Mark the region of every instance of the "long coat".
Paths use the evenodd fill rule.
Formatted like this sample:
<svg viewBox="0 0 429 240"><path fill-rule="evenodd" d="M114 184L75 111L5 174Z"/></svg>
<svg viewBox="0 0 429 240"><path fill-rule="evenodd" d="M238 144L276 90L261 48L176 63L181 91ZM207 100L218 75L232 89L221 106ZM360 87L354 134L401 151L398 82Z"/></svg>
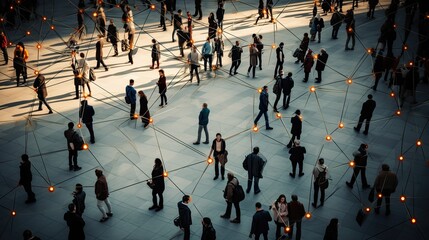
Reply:
<svg viewBox="0 0 429 240"><path fill-rule="evenodd" d="M243 168L248 171L248 175L251 176L253 176L261 178L263 177L262 175L263 169L265 165L265 161L257 154L252 153L248 155L247 155L244 161L243 162Z"/></svg>
<svg viewBox="0 0 429 240"><path fill-rule="evenodd" d="M40 100L44 100L47 96L48 95L46 86L45 81L45 77L41 74L39 74L37 78L35 80L33 84L33 87L37 89L38 99Z"/></svg>
<svg viewBox="0 0 429 240"><path fill-rule="evenodd" d="M104 44L104 42L101 38L98 42L97 40L96 47L96 60L101 60L103 56L103 49L102 51Z"/></svg>
<svg viewBox="0 0 429 240"><path fill-rule="evenodd" d="M179 215L179 222L181 227L188 227L193 224L192 223L191 211L188 206L181 201L176 205L178 205Z"/></svg>
<svg viewBox="0 0 429 240"><path fill-rule="evenodd" d="M267 233L269 229L269 227L268 222L273 220L269 212L264 210L259 210L253 215L251 231L252 234L265 233Z"/></svg>
<svg viewBox="0 0 429 240"><path fill-rule="evenodd" d="M139 101L140 103L140 110L139 115L144 117L148 119L150 118L150 115L148 107L148 101L146 97L147 96L141 96Z"/></svg>
<svg viewBox="0 0 429 240"><path fill-rule="evenodd" d="M157 83L159 89L159 93L161 94L166 92L167 90L166 77L164 76L162 77L160 77Z"/></svg>
<svg viewBox="0 0 429 240"><path fill-rule="evenodd" d="M328 55L329 56L326 52L322 52L321 54L318 54L317 59L318 59L316 64L316 68L314 68L318 71L324 71L326 63L328 59Z"/></svg>
<svg viewBox="0 0 429 240"><path fill-rule="evenodd" d="M310 73L312 68L314 64L314 60L312 55L310 51L306 56L304 60L303 66L304 68L304 72Z"/></svg>
<svg viewBox="0 0 429 240"><path fill-rule="evenodd" d="M71 240L84 240L85 236L83 228L84 228L85 224L84 220L78 215L75 213L69 211L64 214L64 219L69 227L69 232L68 239Z"/></svg>
<svg viewBox="0 0 429 240"><path fill-rule="evenodd" d="M20 165L20 177L19 184L22 185L29 183L31 183L32 179L31 166L31 162L29 161L27 162L25 162Z"/></svg>
<svg viewBox="0 0 429 240"><path fill-rule="evenodd" d="M291 121L292 126L291 133L294 135L300 135L302 131L302 122L298 115L297 115L293 117L292 116Z"/></svg>
<svg viewBox="0 0 429 240"><path fill-rule="evenodd" d="M162 175L164 171L162 165L161 167L155 168L153 169L151 174L152 178L152 183L154 184L153 189L157 192L158 192L162 193L165 189L165 185L164 178Z"/></svg>
<svg viewBox="0 0 429 240"><path fill-rule="evenodd" d="M250 60L250 65L255 67L256 66L258 61L257 59L258 55L258 51L257 48L252 46L252 47L249 48Z"/></svg>
<svg viewBox="0 0 429 240"><path fill-rule="evenodd" d="M364 103L363 103L361 111L361 115L368 118L372 117L373 112L376 106L376 102L374 100L370 99L369 99Z"/></svg>

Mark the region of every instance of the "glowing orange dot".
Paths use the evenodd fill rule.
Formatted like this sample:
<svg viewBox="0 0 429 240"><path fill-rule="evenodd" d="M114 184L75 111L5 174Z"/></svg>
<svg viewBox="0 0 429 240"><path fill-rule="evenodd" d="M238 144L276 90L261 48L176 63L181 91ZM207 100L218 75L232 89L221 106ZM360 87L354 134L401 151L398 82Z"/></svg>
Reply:
<svg viewBox="0 0 429 240"><path fill-rule="evenodd" d="M261 93L262 92L262 88L258 88L258 92Z"/></svg>
<svg viewBox="0 0 429 240"><path fill-rule="evenodd" d="M155 4L151 4L150 7L151 10L155 10L156 7Z"/></svg>
<svg viewBox="0 0 429 240"><path fill-rule="evenodd" d="M209 164L212 164L213 162L213 158L209 157L207 160L208 165Z"/></svg>
<svg viewBox="0 0 429 240"><path fill-rule="evenodd" d="M421 146L422 144L422 142L419 138L416 142L417 147L418 146Z"/></svg>
<svg viewBox="0 0 429 240"><path fill-rule="evenodd" d="M299 115L299 118L302 122L303 120L303 116L301 115Z"/></svg>
<svg viewBox="0 0 429 240"><path fill-rule="evenodd" d="M37 44L36 47L37 49L41 49L42 45L41 44Z"/></svg>
<svg viewBox="0 0 429 240"><path fill-rule="evenodd" d="M314 55L313 57L316 61L318 59L318 55Z"/></svg>
<svg viewBox="0 0 429 240"><path fill-rule="evenodd" d="M46 21L47 19L46 15L45 17L44 15L42 18L43 21Z"/></svg>
<svg viewBox="0 0 429 240"><path fill-rule="evenodd" d="M353 168L355 166L355 162L352 160L353 161L349 161L349 166Z"/></svg>
<svg viewBox="0 0 429 240"><path fill-rule="evenodd" d="M353 80L349 78L349 79L346 80L347 85L348 84L352 84L353 82Z"/></svg>
<svg viewBox="0 0 429 240"><path fill-rule="evenodd" d="M11 216L15 217L17 213L15 212L17 211L13 210L11 212Z"/></svg>
<svg viewBox="0 0 429 240"><path fill-rule="evenodd" d="M134 114L133 117L135 119L139 118L138 117L138 114Z"/></svg>
<svg viewBox="0 0 429 240"><path fill-rule="evenodd" d="M383 196L381 193L378 193L377 197L380 198L384 197Z"/></svg>
<svg viewBox="0 0 429 240"><path fill-rule="evenodd" d="M402 155L401 155L397 158L401 161L402 161L406 158Z"/></svg>
<svg viewBox="0 0 429 240"><path fill-rule="evenodd" d="M163 172L163 177L168 177L168 172L166 171Z"/></svg>
<svg viewBox="0 0 429 240"><path fill-rule="evenodd" d="M400 198L400 200L403 204L406 200L406 196L405 195L401 195Z"/></svg>
<svg viewBox="0 0 429 240"><path fill-rule="evenodd" d="M54 24L53 26L52 24L50 27L51 30L54 30L55 28Z"/></svg>
<svg viewBox="0 0 429 240"><path fill-rule="evenodd" d="M279 119L282 117L281 113L279 112L276 113L276 118Z"/></svg>
<svg viewBox="0 0 429 240"><path fill-rule="evenodd" d="M118 8L120 8L120 5L118 4L114 5Z"/></svg>
<svg viewBox="0 0 429 240"><path fill-rule="evenodd" d="M348 28L348 32L351 32L349 33L353 32L353 29L352 28Z"/></svg>
<svg viewBox="0 0 429 240"><path fill-rule="evenodd" d="M86 143L85 142L82 146L83 151L84 150L88 150L89 148L88 144Z"/></svg>
<svg viewBox="0 0 429 240"><path fill-rule="evenodd" d="M291 229L290 226L286 226L284 229L285 232L288 233L289 233Z"/></svg>
<svg viewBox="0 0 429 240"><path fill-rule="evenodd" d="M395 97L395 92L393 91L391 91L389 95L392 97Z"/></svg>
<svg viewBox="0 0 429 240"><path fill-rule="evenodd" d="M191 41L192 44L195 42L192 38Z"/></svg>
<svg viewBox="0 0 429 240"><path fill-rule="evenodd" d="M15 9L14 8L11 4L10 9L11 10Z"/></svg>
<svg viewBox="0 0 429 240"><path fill-rule="evenodd" d="M404 51L408 50L408 45L404 44L402 48Z"/></svg>
<svg viewBox="0 0 429 240"><path fill-rule="evenodd" d="M258 126L254 125L256 126L253 126L252 131L254 132L258 132L259 129Z"/></svg>
<svg viewBox="0 0 429 240"><path fill-rule="evenodd" d="M37 71L36 69L34 72L35 75L38 75L39 73L38 69Z"/></svg>
<svg viewBox="0 0 429 240"><path fill-rule="evenodd" d="M368 48L367 51L368 54L371 54L372 53L372 49L370 48Z"/></svg>
<svg viewBox="0 0 429 240"><path fill-rule="evenodd" d="M399 109L394 113L398 116L402 115L401 114L401 111Z"/></svg>
<svg viewBox="0 0 429 240"><path fill-rule="evenodd" d="M414 62L413 64L413 61L410 61L409 64L409 66L413 66Z"/></svg>
<svg viewBox="0 0 429 240"><path fill-rule="evenodd" d="M392 26L395 28L398 26L395 24Z"/></svg>
<svg viewBox="0 0 429 240"><path fill-rule="evenodd" d="M312 86L308 89L310 89L310 92L315 92L316 90L317 89L313 86Z"/></svg>
<svg viewBox="0 0 429 240"><path fill-rule="evenodd" d="M332 139L333 138L329 135L326 135L325 138L326 141L331 141Z"/></svg>
<svg viewBox="0 0 429 240"><path fill-rule="evenodd" d="M13 44L13 42L9 42L9 45L12 46Z"/></svg>
<svg viewBox="0 0 429 240"><path fill-rule="evenodd" d="M307 212L305 215L306 218L309 219L313 216L312 215L310 212Z"/></svg>
<svg viewBox="0 0 429 240"><path fill-rule="evenodd" d="M50 192L54 192L55 190L54 186L49 186L48 191Z"/></svg>
<svg viewBox="0 0 429 240"><path fill-rule="evenodd" d="M82 128L82 124L80 122L77 124L77 128Z"/></svg>
<svg viewBox="0 0 429 240"><path fill-rule="evenodd" d="M0 18L0 22L4 22L4 18Z"/></svg>
<svg viewBox="0 0 429 240"><path fill-rule="evenodd" d="M92 16L93 14L93 17L97 17L98 15L98 13L97 12L93 12Z"/></svg>
<svg viewBox="0 0 429 240"><path fill-rule="evenodd" d="M26 34L29 35L32 33L30 31L26 31Z"/></svg>
<svg viewBox="0 0 429 240"><path fill-rule="evenodd" d="M411 222L412 224L416 224L417 220L416 222L416 218L412 217L414 218L411 218Z"/></svg>
<svg viewBox="0 0 429 240"><path fill-rule="evenodd" d="M338 126L340 129L344 128L344 123L342 122L340 122Z"/></svg>
<svg viewBox="0 0 429 240"><path fill-rule="evenodd" d="M365 212L369 213L371 210L371 208L370 207L366 207L365 210Z"/></svg>
<svg viewBox="0 0 429 240"><path fill-rule="evenodd" d="M220 28L217 29L218 34L221 34L222 33L222 29Z"/></svg>
<svg viewBox="0 0 429 240"><path fill-rule="evenodd" d="M264 9L263 12L265 15L267 13L266 9Z"/></svg>
<svg viewBox="0 0 429 240"><path fill-rule="evenodd" d="M276 19L273 19L272 22L274 25L276 23Z"/></svg>
<svg viewBox="0 0 429 240"><path fill-rule="evenodd" d="M153 118L151 116L149 119L149 123L153 123Z"/></svg>
<svg viewBox="0 0 429 240"><path fill-rule="evenodd" d="M274 49L276 48L276 45L273 43L271 47Z"/></svg>

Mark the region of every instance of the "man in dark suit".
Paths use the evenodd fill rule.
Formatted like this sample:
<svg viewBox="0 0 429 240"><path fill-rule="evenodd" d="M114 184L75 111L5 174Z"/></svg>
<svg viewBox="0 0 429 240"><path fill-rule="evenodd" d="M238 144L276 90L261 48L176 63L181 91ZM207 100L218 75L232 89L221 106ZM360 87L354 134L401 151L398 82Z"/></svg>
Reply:
<svg viewBox="0 0 429 240"><path fill-rule="evenodd" d="M27 194L27 200L24 202L27 204L36 202L35 194L32 190L31 185L32 180L31 163L29 160L29 156L27 154L23 154L21 157L20 174L19 186L23 186Z"/></svg>
<svg viewBox="0 0 429 240"><path fill-rule="evenodd" d="M243 53L242 47L239 46L239 41L236 41L236 44L232 47L231 52L231 56L232 64L230 69L229 74L232 75L232 71L234 68L234 75L237 74L237 70L241 63L241 57L242 51Z"/></svg>
<svg viewBox="0 0 429 240"><path fill-rule="evenodd" d="M296 137L299 141L302 130L302 122L300 116L301 113L299 109L295 111L295 116L291 118L291 122L292 126L291 132L292 136L290 141L287 146L289 148L291 148L293 143L295 140Z"/></svg>
<svg viewBox="0 0 429 240"><path fill-rule="evenodd" d="M257 202L255 205L256 209L256 213L253 216L250 235L249 234L250 239L254 234L255 236L255 240L259 240L261 234L263 235L264 239L264 240L268 240L268 233L269 227L268 222L272 221L272 217L271 217L269 212L262 209L261 203Z"/></svg>
<svg viewBox="0 0 429 240"><path fill-rule="evenodd" d="M301 227L302 219L305 215L305 209L302 203L298 201L298 196L296 195L292 195L291 197L292 201L287 204L289 221L290 225L289 239L292 239L293 233L293 228L296 222L296 229L297 229L295 238L296 240L300 240L301 238Z"/></svg>
<svg viewBox="0 0 429 240"><path fill-rule="evenodd" d="M293 73L289 72L286 78L282 79L281 83L283 92L283 109L287 109L289 107L291 90L294 86L294 82L292 78L292 74Z"/></svg>
<svg viewBox="0 0 429 240"><path fill-rule="evenodd" d="M255 120L254 121L254 125L257 126L257 124L263 113L265 119L266 125L266 130L272 130L273 128L269 126L268 114L267 114L269 102L268 89L268 87L267 86L263 86L263 88L260 94L259 112Z"/></svg>
<svg viewBox="0 0 429 240"><path fill-rule="evenodd" d="M107 40L110 41L114 49L115 54L112 56L118 56L118 32L116 27L113 21L113 19L110 20L110 25L108 26L107 33Z"/></svg>
<svg viewBox="0 0 429 240"><path fill-rule="evenodd" d="M93 122L93 117L95 113L94 108L88 104L87 100L83 100L82 102L81 100L81 107L79 112L79 116L81 120L81 122L85 123L85 124L88 129L90 133L90 141L93 145L95 143L95 139L92 122Z"/></svg>
<svg viewBox="0 0 429 240"><path fill-rule="evenodd" d="M276 56L277 60L275 68L274 77L275 78L279 72L279 71L283 70L284 58L283 48L284 44L285 43L281 42L276 50Z"/></svg>
<svg viewBox="0 0 429 240"><path fill-rule="evenodd" d="M327 54L326 50L322 48L321 51L321 53L317 55L317 61L316 66L315 68L318 74L318 76L316 79L315 83L320 83L322 80L322 71L324 71L326 64L329 55Z"/></svg>
<svg viewBox="0 0 429 240"><path fill-rule="evenodd" d="M103 35L98 35L99 40L97 41L96 46L96 56L97 64L95 68L93 69L98 69L100 67L100 63L102 64L105 69L105 71L108 71L108 68L106 64L104 63L103 58L103 50L104 42Z"/></svg>
<svg viewBox="0 0 429 240"><path fill-rule="evenodd" d="M178 206L180 227L184 230L184 240L189 240L190 238L190 225L192 225L192 222L191 211L188 206L191 200L189 195L185 195L182 197L182 201L179 201L177 205Z"/></svg>
<svg viewBox="0 0 429 240"><path fill-rule="evenodd" d="M262 175L263 169L266 163L259 153L259 147L254 147L252 153L246 156L245 160L243 162L243 168L248 171L248 184L247 188L246 193L249 193L251 189L253 178L254 180L254 194L258 194L261 191L259 187L259 179L263 177Z"/></svg>
<svg viewBox="0 0 429 240"><path fill-rule="evenodd" d="M69 168L70 172L72 170L77 171L81 169L81 167L77 165L78 149L78 147L74 145L75 139L79 137L78 133L74 131L74 123L69 121L68 126L68 130L64 131L64 135L67 140L67 144L69 153ZM73 163L72 161L73 158Z"/></svg>
<svg viewBox="0 0 429 240"><path fill-rule="evenodd" d="M372 117L373 112L376 106L376 102L372 99L374 97L370 94L368 95L368 99L367 101L363 103L359 119L358 124L354 129L357 132L359 132L364 120L366 120L365 129L363 133L363 134L367 135L368 133L370 121Z"/></svg>

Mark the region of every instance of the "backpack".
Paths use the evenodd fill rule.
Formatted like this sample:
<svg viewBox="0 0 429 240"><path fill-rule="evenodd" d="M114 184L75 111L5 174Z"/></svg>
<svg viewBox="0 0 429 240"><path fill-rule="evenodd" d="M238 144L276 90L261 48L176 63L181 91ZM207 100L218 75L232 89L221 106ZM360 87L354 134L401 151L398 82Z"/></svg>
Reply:
<svg viewBox="0 0 429 240"><path fill-rule="evenodd" d="M329 185L328 179L326 177L326 168L322 171L324 172L319 172L319 174L316 181L317 181L320 188L323 189L327 189Z"/></svg>
<svg viewBox="0 0 429 240"><path fill-rule="evenodd" d="M281 82L282 80L280 76L278 76L275 83L273 87L273 93L276 94L280 93L281 91Z"/></svg>
<svg viewBox="0 0 429 240"><path fill-rule="evenodd" d="M95 81L96 80L96 76L94 72L93 68L90 68L89 73L89 77L90 81Z"/></svg>
<svg viewBox="0 0 429 240"><path fill-rule="evenodd" d="M122 52L128 51L129 50L129 46L128 41L127 39L123 39L122 41L121 39L121 48Z"/></svg>
<svg viewBox="0 0 429 240"><path fill-rule="evenodd" d="M239 183L236 185L232 184L234 185L233 198L233 202L240 202L244 200L245 198L245 194L243 189L241 185Z"/></svg>
<svg viewBox="0 0 429 240"><path fill-rule="evenodd" d="M84 143L83 139L80 135L75 132L74 132L72 136L72 142L75 148L75 150L83 150L83 147Z"/></svg>

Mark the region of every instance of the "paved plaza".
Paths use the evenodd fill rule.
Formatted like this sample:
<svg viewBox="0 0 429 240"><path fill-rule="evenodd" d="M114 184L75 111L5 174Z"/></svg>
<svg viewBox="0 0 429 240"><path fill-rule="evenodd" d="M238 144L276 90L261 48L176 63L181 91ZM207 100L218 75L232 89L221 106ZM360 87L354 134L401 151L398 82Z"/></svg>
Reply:
<svg viewBox="0 0 429 240"><path fill-rule="evenodd" d="M201 239L201 219L210 216L217 233L217 239L248 239L255 203L259 201L266 210L280 194L285 194L288 202L295 193L312 217L302 222L302 240L322 239L330 218L339 218L339 239L355 240L368 239L429 239L429 208L427 204L429 197L429 125L428 84L419 83L417 90L417 105L410 98L399 108L397 86L393 86L394 98L383 77L376 92L371 89L374 79L371 72L374 59L366 50L376 45L380 27L385 20L384 11L391 1L381 0L373 20L366 19L367 2L360 3L355 12L357 39L354 51L345 51L345 23L340 29L338 41L331 39L330 13L324 17L325 23L321 43L311 42L309 48L318 54L323 47L330 54L321 84L313 83L317 73L313 68L308 83L301 82L305 74L292 56L308 26L314 2L305 0L275 1L274 14L277 18L275 25L264 18L255 25L258 0L226 1L223 34L225 48L223 67L211 72L200 71L201 83L189 82L189 71L185 59L180 58L177 42L171 42L172 27L168 20L166 33L159 26L159 2L154 10L147 10L140 1L130 0L136 24L136 53L133 66L128 63L127 51L114 58L111 44L106 42L103 51L108 70L96 69L97 80L91 83L92 96L86 99L95 109L94 124L95 144L90 144L88 150L79 152L80 171L69 171L67 145L64 135L68 122L78 122L80 101L74 99L74 87L70 56L66 43L77 25L75 0L52 1L40 0L37 12L42 15L30 22L17 21L18 27L4 30L12 44L23 41L30 54L27 86L16 87L15 74L11 59L7 66L0 66L0 239L22 239L22 231L29 229L42 239L66 239L69 231L63 216L72 200L75 183L81 183L87 195L84 215L86 240L149 239L183 239L183 232L172 223L178 214L177 203L185 193L192 196L190 207L192 214L191 239ZM227 209L223 194L227 180L213 180L214 168L206 162L211 145L193 145L197 138L198 115L204 102L210 110L208 129L211 142L219 131L223 135L229 155L226 170L234 173L245 188L248 174L242 167L243 158L257 145L267 160L259 194L249 193L241 204L241 224L235 224L219 217ZM361 190L360 176L353 190L345 186L352 174L349 162L362 142L370 145L367 172L368 183L372 185L384 162L398 175L399 184L391 199L391 216L385 216L384 201L379 215L374 214L375 203L368 202L369 189ZM264 129L264 118L259 121L259 132L252 132L253 121L258 112L259 96L258 89L265 85L269 86L270 102L274 103L275 96L272 92L274 67L276 63L275 48L284 41L285 60L284 71L294 73L295 86L292 90L290 107L286 110L281 109L279 119L269 106L270 131ZM304 162L304 177L290 178L291 166L287 145L290 139L291 119L297 109L302 111L303 129L301 143L307 150ZM143 90L148 97L153 122L146 130L140 120L129 120L129 106L124 102L125 88L129 80L134 78L136 91ZM157 212L147 210L152 204L151 190L145 183L150 177L155 158L161 158L168 176L164 193L164 210ZM324 206L316 209L310 205L313 199L312 171L318 157L323 157L330 171L330 182ZM109 186L113 217L100 224L101 214L96 205L94 190L96 167L104 170ZM158 71L150 69L152 37L160 42L162 55L160 65L166 74L168 105L161 109L157 86ZM33 187L38 202L29 205L25 204L26 194L22 187L18 187L20 155L27 153L32 161ZM91 4L87 4L85 19L87 30L78 50L87 54L90 67L96 67L95 46L97 35L91 15L95 11ZM256 78L246 77L249 60L248 46L253 33L264 35L263 70L256 69ZM354 131L362 104L371 93L377 103L368 136ZM203 21L194 20L193 36L199 52L207 35L207 15L217 10L217 0L203 0ZM37 95L31 87L35 78L34 71L39 71L47 78L48 102L55 113L47 115L49 110L37 111ZM237 39L244 46L239 74L229 77L231 60L228 55L232 45ZM409 49L400 60L404 65L415 58L418 38L416 18L408 42ZM399 55L404 34L404 9L397 13L397 39L394 45L394 54ZM106 8L107 19L114 19L121 39L125 36L119 7ZM194 1L177 1L177 9L194 13ZM355 220L358 209L371 208L362 227ZM85 126L78 130L89 144L89 132ZM269 239L275 239L275 224L270 222ZM351 8L351 1L345 1L343 11ZM407 197L405 204L399 201L400 194ZM13 56L14 46L8 48L9 57ZM48 186L54 186L55 192L48 192ZM416 146L417 139L421 139L423 146ZM405 161L397 160L400 155L404 155ZM327 135L333 138L329 141L324 140ZM415 216L417 224L410 223ZM40 17L47 16L46 22Z"/></svg>

